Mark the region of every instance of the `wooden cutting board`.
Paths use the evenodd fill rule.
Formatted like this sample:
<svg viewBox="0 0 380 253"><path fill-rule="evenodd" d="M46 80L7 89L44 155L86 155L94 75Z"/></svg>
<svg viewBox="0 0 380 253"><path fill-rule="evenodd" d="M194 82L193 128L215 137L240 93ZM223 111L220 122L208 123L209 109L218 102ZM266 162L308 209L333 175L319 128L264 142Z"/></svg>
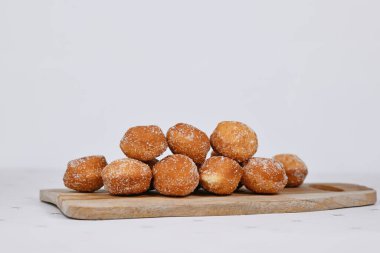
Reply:
<svg viewBox="0 0 380 253"><path fill-rule="evenodd" d="M231 196L215 196L201 190L186 197L165 197L153 191L143 195L119 197L110 195L106 192L102 191L94 193L78 193L73 191L61 189L48 189L40 191L40 201L51 203L57 206L63 214L70 218L95 220L100 219L113 219L159 217L188 216L205 216L238 215L273 213L286 213L316 211L360 206L371 205L376 202L376 191L367 187L353 184L333 183L318 183L314 184L306 184L298 188L286 188L282 193L275 195L256 195L243 188Z"/></svg>

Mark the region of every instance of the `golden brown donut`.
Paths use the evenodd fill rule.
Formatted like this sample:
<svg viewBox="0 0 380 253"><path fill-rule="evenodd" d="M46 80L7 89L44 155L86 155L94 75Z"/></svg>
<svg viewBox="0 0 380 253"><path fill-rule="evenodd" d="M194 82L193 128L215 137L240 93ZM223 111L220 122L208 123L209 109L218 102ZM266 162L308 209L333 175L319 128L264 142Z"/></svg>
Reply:
<svg viewBox="0 0 380 253"><path fill-rule="evenodd" d="M218 124L216 128L213 132L210 138L211 145L214 150L217 153L235 160L239 162L245 161L252 157L256 153L258 146L258 142L256 134L253 130L243 123L235 121L223 121Z"/></svg>
<svg viewBox="0 0 380 253"><path fill-rule="evenodd" d="M270 194L278 193L283 190L287 183L287 178L286 173L284 169L281 164L273 159L263 158L251 158L243 168L242 182L245 187L250 190L257 193Z"/></svg>
<svg viewBox="0 0 380 253"><path fill-rule="evenodd" d="M239 184L243 172L241 166L237 162L232 159L226 157L220 156L213 156L205 161L199 171L200 177L200 182L203 188L208 191L220 195L228 195L233 193L237 188Z"/></svg>
<svg viewBox="0 0 380 253"><path fill-rule="evenodd" d="M308 173L308 169L305 163L297 156L293 154L278 154L273 157L276 161L280 162L285 170L288 178L288 182L286 186L287 187L297 187L301 185L304 181Z"/></svg>
<svg viewBox="0 0 380 253"><path fill-rule="evenodd" d="M154 165L153 169L154 187L158 192L164 195L173 196L185 196L193 192L196 188L199 183L199 176L196 164L188 157L184 155L174 154L166 157Z"/></svg>
<svg viewBox="0 0 380 253"><path fill-rule="evenodd" d="M211 157L216 156L222 156L213 150L212 151L210 155ZM235 191L236 193L243 185L240 181ZM243 161L245 162L239 162L239 164L241 167L245 167L243 166L245 165L247 161Z"/></svg>
<svg viewBox="0 0 380 253"><path fill-rule="evenodd" d="M165 136L162 131L158 126L151 125L149 126L138 126L130 128L128 130L125 134L120 143L120 147L123 152L127 157L135 159L142 161L149 161L154 159L163 153L167 148L167 144Z"/></svg>
<svg viewBox="0 0 380 253"><path fill-rule="evenodd" d="M102 176L106 190L112 195L129 195L138 194L148 191L152 177L152 172L148 165L144 163L134 159L128 158L123 158L115 161L111 163L104 168L102 172Z"/></svg>
<svg viewBox="0 0 380 253"><path fill-rule="evenodd" d="M202 164L205 160L208 152L210 148L210 144L208 136L204 132L193 126L188 124L183 123L179 123L169 129L167 133L167 139L168 145L173 154L181 154L185 155L189 157L197 164Z"/></svg>
<svg viewBox="0 0 380 253"><path fill-rule="evenodd" d="M103 169L107 164L106 160L104 156L88 156L77 159L68 162L67 169L64 175L63 181L65 186L71 189L75 190L79 192L93 192L99 189L103 186L103 182L101 177L101 173Z"/></svg>

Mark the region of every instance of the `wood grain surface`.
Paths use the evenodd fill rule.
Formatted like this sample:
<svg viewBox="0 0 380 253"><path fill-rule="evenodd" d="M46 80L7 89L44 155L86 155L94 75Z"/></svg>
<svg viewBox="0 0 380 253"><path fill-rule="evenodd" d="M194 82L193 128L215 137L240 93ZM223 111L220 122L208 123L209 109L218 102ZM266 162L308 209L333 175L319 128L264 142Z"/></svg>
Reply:
<svg viewBox="0 0 380 253"><path fill-rule="evenodd" d="M316 183L312 184L305 184L298 188L287 188L278 195L260 195L252 193L243 188L231 196L216 196L203 191L199 191L187 197L168 197L160 195L154 191L149 192L143 195L133 196L112 196L104 191L93 193L80 193L63 189L45 189L40 191L40 200L57 206L65 216L77 219L88 219L92 220L105 219L145 218L159 217L202 216L240 215L274 213L287 213L316 211L370 205L376 203L376 191L364 186L340 183Z"/></svg>

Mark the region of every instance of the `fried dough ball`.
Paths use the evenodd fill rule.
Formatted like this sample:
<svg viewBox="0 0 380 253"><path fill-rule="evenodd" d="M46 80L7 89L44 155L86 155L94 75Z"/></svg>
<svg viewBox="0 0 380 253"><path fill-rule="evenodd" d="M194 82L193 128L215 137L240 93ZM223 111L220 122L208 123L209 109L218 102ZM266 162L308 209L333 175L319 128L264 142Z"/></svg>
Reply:
<svg viewBox="0 0 380 253"><path fill-rule="evenodd" d="M211 157L218 156L222 156L213 150L212 151L210 155ZM239 190L243 185L240 181L239 183L235 191L235 192ZM239 162L239 164L241 167L245 167L244 166L247 161L243 161L245 162Z"/></svg>
<svg viewBox="0 0 380 253"><path fill-rule="evenodd" d="M195 190L193 191L196 192L202 189L201 183L199 182ZM196 164L198 172L199 175L199 171L201 167L203 164Z"/></svg>
<svg viewBox="0 0 380 253"><path fill-rule="evenodd" d="M256 153L258 146L258 142L256 134L252 129L243 123L234 121L224 121L219 123L210 138L211 145L215 152L219 154L233 159L239 162L245 161L252 157Z"/></svg>
<svg viewBox="0 0 380 253"><path fill-rule="evenodd" d="M153 167L154 187L158 192L164 195L173 196L185 196L190 194L195 190L199 183L199 176L196 164L187 156L178 154L173 154L175 155L170 155L160 161Z"/></svg>
<svg viewBox="0 0 380 253"><path fill-rule="evenodd" d="M120 147L123 152L127 157L135 159L142 161L149 161L154 159L164 153L167 148L167 144L165 136L161 129L157 126L151 125L149 126L138 126L130 128L128 130L123 137L120 143Z"/></svg>
<svg viewBox="0 0 380 253"><path fill-rule="evenodd" d="M284 189L287 183L287 178L285 170L280 163L273 159L263 158L251 158L243 168L243 172L242 181L243 185L250 190L256 193L270 194L274 194L279 192Z"/></svg>
<svg viewBox="0 0 380 253"><path fill-rule="evenodd" d="M243 173L242 169L238 163L232 159L226 157L220 156L213 156L205 161L199 171L200 177L200 182L203 188L209 192L220 195L227 195L232 194L236 190L238 186Z"/></svg>
<svg viewBox="0 0 380 253"><path fill-rule="evenodd" d="M286 186L287 187L297 187L301 185L304 181L308 173L308 170L306 164L297 156L293 154L278 154L273 157L276 161L280 162L285 170L288 178L288 182Z"/></svg>
<svg viewBox="0 0 380 253"><path fill-rule="evenodd" d="M102 172L102 176L106 190L112 195L128 195L139 194L145 192L149 189L152 176L152 172L148 165L144 163L134 159L128 158L124 158L115 161L106 166Z"/></svg>
<svg viewBox="0 0 380 253"><path fill-rule="evenodd" d="M204 132L193 126L188 124L183 123L179 123L169 129L167 133L167 140L170 150L175 154L181 154L185 155L189 157L197 164L202 164L205 160L208 152L210 148L210 142L208 136Z"/></svg>
<svg viewBox="0 0 380 253"><path fill-rule="evenodd" d="M103 169L107 164L106 160L104 156L88 156L77 159L68 162L67 169L64 175L63 181L65 186L71 189L75 190L79 192L93 192L101 188L103 184L101 173Z"/></svg>

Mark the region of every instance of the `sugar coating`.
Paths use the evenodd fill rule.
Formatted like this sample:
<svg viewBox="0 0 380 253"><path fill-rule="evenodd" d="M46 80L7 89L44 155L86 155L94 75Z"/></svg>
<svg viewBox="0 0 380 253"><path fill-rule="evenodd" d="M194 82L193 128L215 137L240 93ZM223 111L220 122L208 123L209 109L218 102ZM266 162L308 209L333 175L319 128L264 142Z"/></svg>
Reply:
<svg viewBox="0 0 380 253"><path fill-rule="evenodd" d="M199 183L199 176L196 164L187 156L178 154L174 154L166 157L154 165L153 169L154 187L158 192L164 195L173 196L185 196L191 193L195 190Z"/></svg>
<svg viewBox="0 0 380 253"><path fill-rule="evenodd" d="M239 164L235 161L229 158L221 156L213 156L208 159L205 162L201 167L199 171L200 175L200 181L203 188L208 191L220 195L225 195L232 194L236 190L238 186L243 173L242 169Z"/></svg>
<svg viewBox="0 0 380 253"><path fill-rule="evenodd" d="M245 124L240 122L234 121L223 121L218 124L216 128L211 135L210 140L212 148L219 154L231 158L240 162L246 161L250 158L256 153L258 146L258 142L256 134L252 129Z"/></svg>
<svg viewBox="0 0 380 253"><path fill-rule="evenodd" d="M264 193L270 194L277 193L284 189L287 183L288 178L284 169L281 164L273 159L265 158L250 158L246 164L243 169L242 183L250 190L257 193Z"/></svg>
<svg viewBox="0 0 380 253"><path fill-rule="evenodd" d="M306 165L297 155L291 154L278 154L273 157L276 161L280 162L284 168L288 177L288 180L287 187L297 187L301 185L304 181L305 179L308 174L308 169Z"/></svg>
<svg viewBox="0 0 380 253"><path fill-rule="evenodd" d="M165 136L162 131L158 126L151 125L149 126L138 126L130 128L128 130L123 137L120 142L120 147L123 152L127 157L135 159L142 161L149 161L154 159L163 153L164 153L167 148L167 144Z"/></svg>
<svg viewBox="0 0 380 253"><path fill-rule="evenodd" d="M210 144L208 136L203 132L197 128L191 125L183 123L179 123L169 129L167 133L167 139L168 145L171 151L175 154L181 154L185 155L189 157L197 164L201 164L204 162L208 152L210 148Z"/></svg>
<svg viewBox="0 0 380 253"><path fill-rule="evenodd" d="M152 177L152 173L150 167L146 164L137 160L129 158L123 158L115 161L106 166L102 172L102 177L106 188L110 194L115 195L129 195L142 193L148 191Z"/></svg>
<svg viewBox="0 0 380 253"><path fill-rule="evenodd" d="M91 192L95 191L99 189L103 186L103 182L101 177L101 173L103 169L107 164L105 157L97 155L95 156L89 156L76 159L68 162L66 171L63 179L65 186L71 189L81 192Z"/></svg>

